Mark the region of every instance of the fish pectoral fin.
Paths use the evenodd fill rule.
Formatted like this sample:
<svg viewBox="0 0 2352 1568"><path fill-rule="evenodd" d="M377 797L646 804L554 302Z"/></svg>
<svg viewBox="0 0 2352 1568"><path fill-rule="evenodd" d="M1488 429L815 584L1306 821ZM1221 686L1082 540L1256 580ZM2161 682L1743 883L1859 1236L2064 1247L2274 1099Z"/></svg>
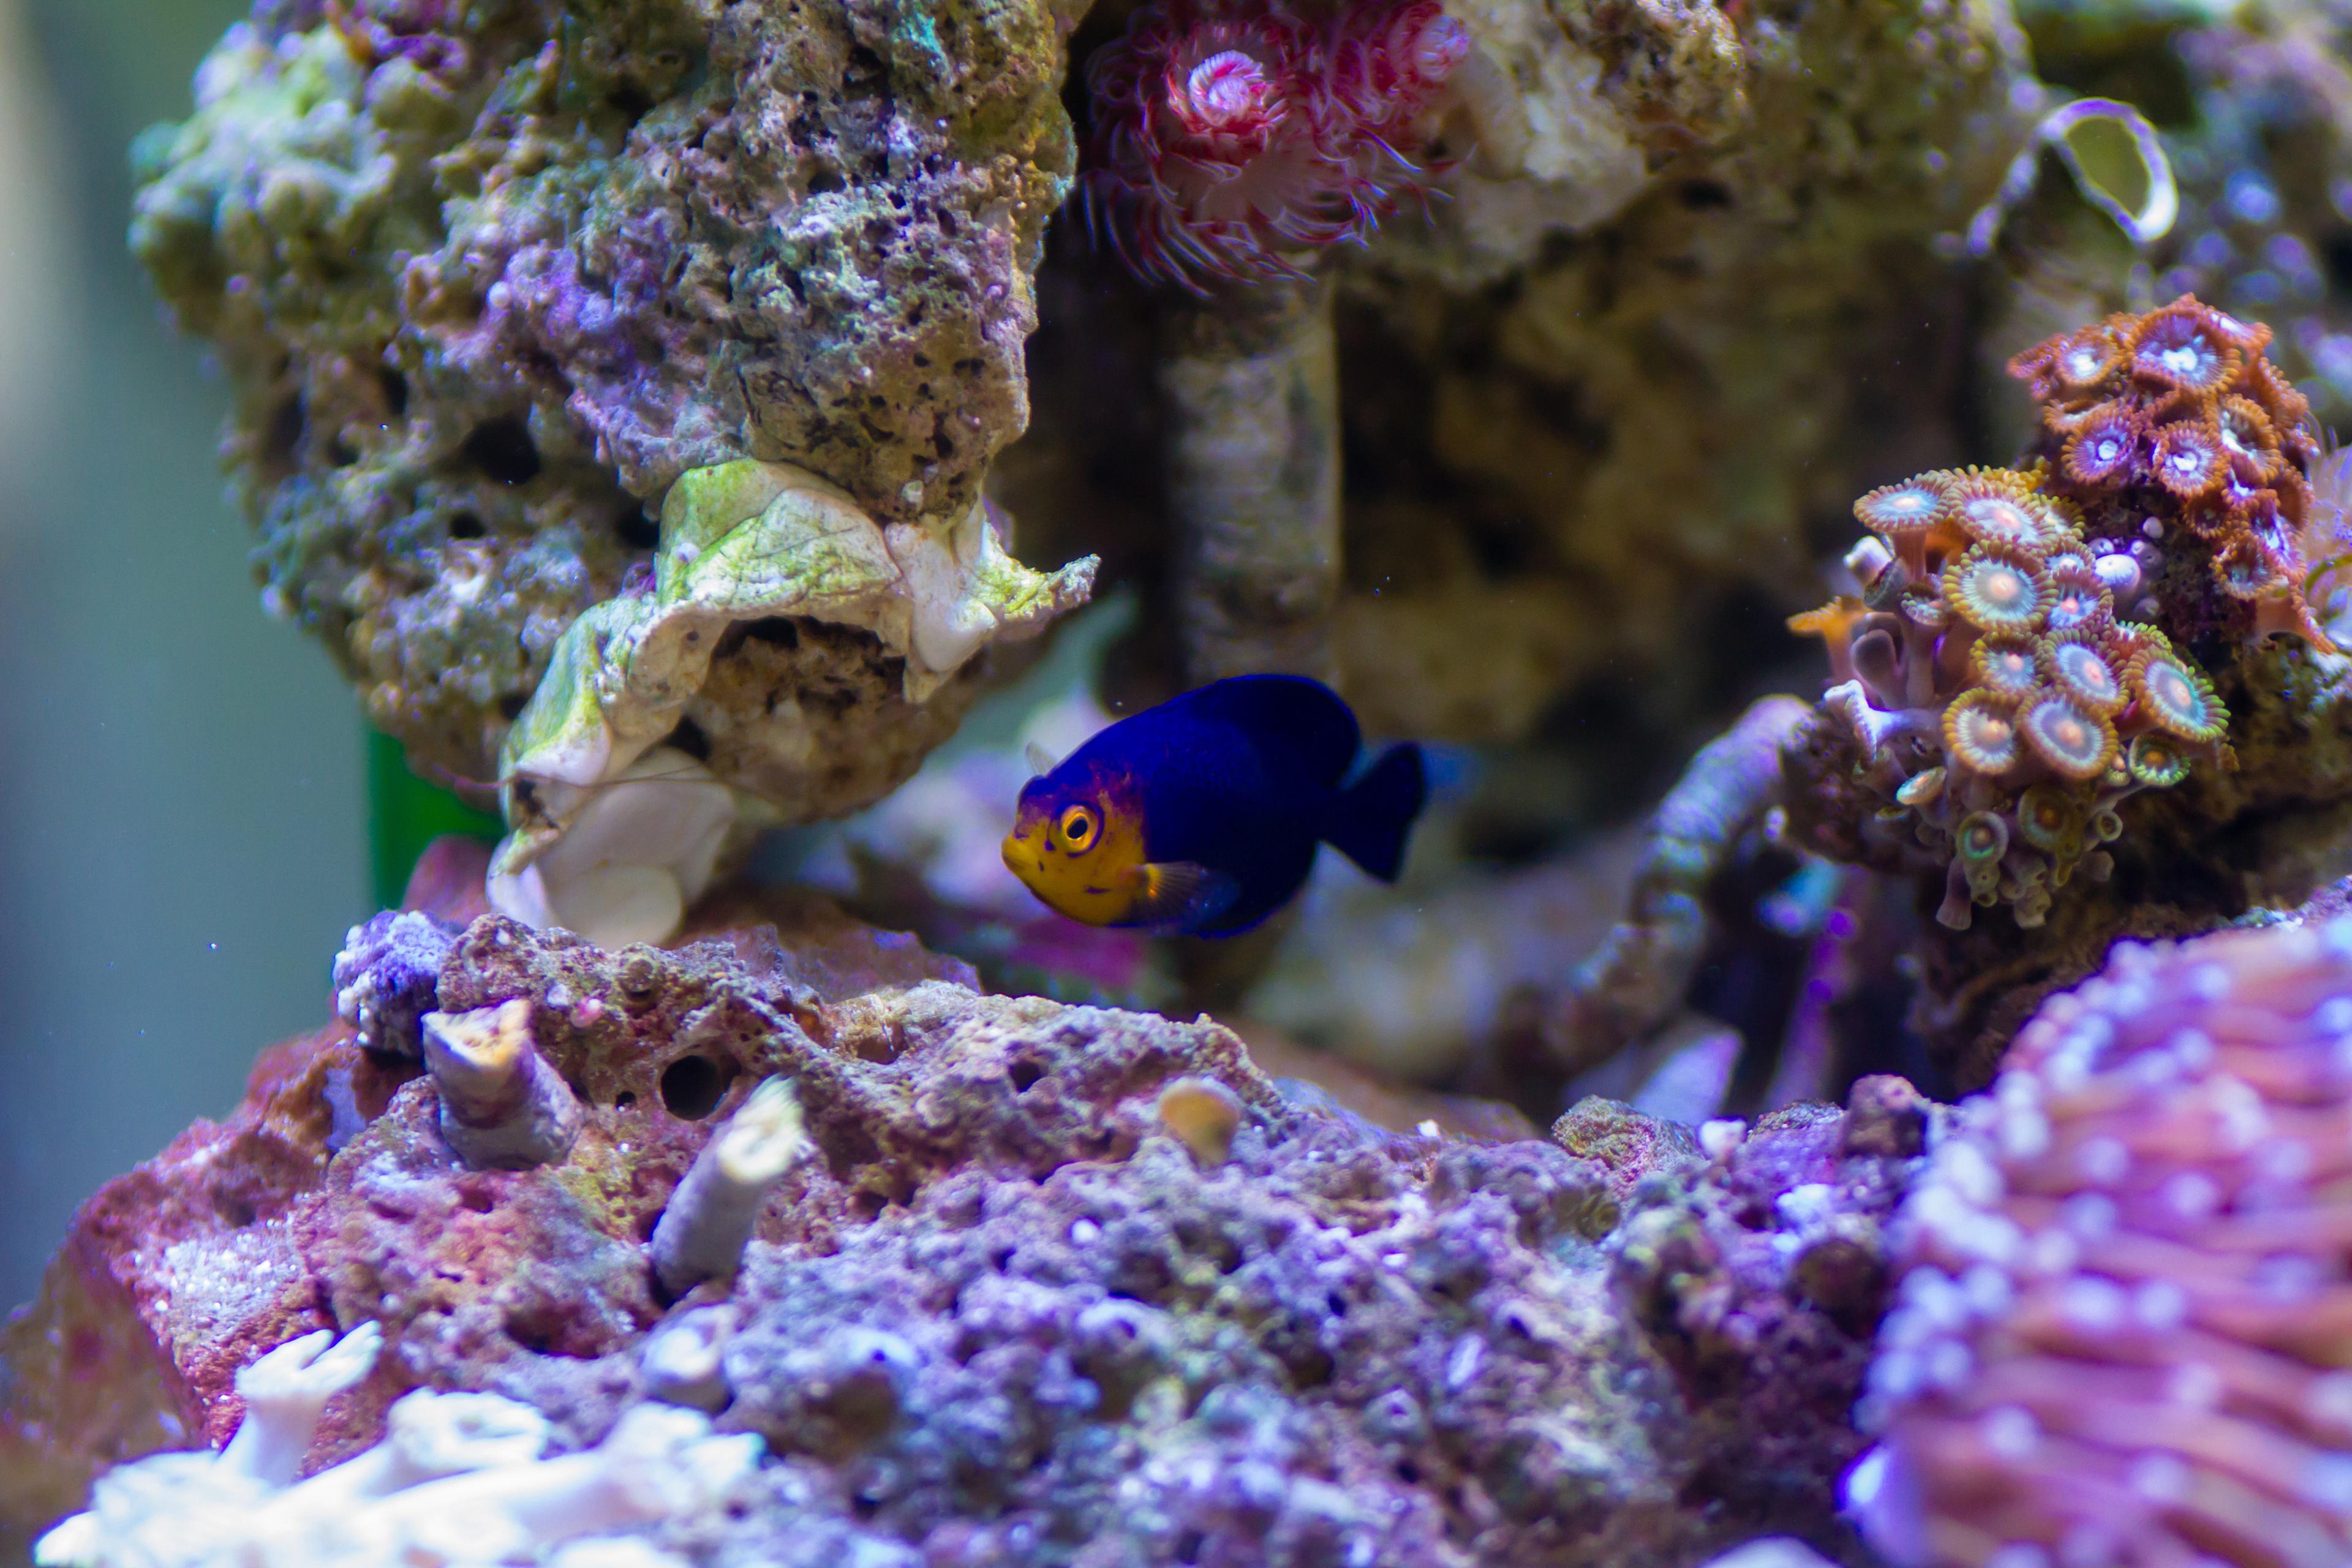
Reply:
<svg viewBox="0 0 2352 1568"><path fill-rule="evenodd" d="M1178 929L1196 929L1228 909L1239 895L1241 886L1234 878L1195 862L1148 862L1125 874L1136 889L1129 920L1135 924Z"/></svg>

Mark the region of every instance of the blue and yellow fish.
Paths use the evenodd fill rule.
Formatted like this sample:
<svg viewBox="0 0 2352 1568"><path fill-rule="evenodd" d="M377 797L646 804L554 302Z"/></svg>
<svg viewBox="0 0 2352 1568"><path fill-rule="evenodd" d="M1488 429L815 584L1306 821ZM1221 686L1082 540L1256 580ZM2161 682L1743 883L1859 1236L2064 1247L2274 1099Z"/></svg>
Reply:
<svg viewBox="0 0 2352 1568"><path fill-rule="evenodd" d="M1391 748L1350 783L1361 742L1356 720L1345 702L1318 680L1263 674L1222 679L1111 725L1021 791L1015 826L1002 847L1005 864L1044 903L1074 920L1098 926L1150 926L1189 933L1227 936L1254 927L1292 897L1307 879L1320 843L1328 841L1376 879L1394 880L1412 825L1426 800L1422 751L1411 742Z"/></svg>

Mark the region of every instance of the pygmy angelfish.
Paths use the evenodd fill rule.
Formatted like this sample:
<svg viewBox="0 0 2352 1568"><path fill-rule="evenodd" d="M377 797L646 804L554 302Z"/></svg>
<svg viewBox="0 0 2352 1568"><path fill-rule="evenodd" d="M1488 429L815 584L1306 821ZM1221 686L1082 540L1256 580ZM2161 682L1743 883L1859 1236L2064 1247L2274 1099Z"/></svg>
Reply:
<svg viewBox="0 0 2352 1568"><path fill-rule="evenodd" d="M1260 922L1297 891L1311 868L1319 842L1328 842L1376 879L1393 880L1427 790L1422 752L1411 742L1391 748L1351 783L1347 778L1361 746L1357 721L1345 702L1322 683L1297 676L1261 675L1224 679L1110 725L1021 792L1015 826L1002 846L1005 864L1043 902L1066 916L1094 925L1150 926L1207 935L1234 934Z"/></svg>

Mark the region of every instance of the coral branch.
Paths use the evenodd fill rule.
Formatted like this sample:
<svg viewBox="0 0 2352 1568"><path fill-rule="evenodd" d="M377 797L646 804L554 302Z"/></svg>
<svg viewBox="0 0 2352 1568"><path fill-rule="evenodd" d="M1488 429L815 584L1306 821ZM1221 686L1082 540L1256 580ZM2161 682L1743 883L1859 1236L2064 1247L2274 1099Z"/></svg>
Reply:
<svg viewBox="0 0 2352 1568"><path fill-rule="evenodd" d="M422 1023L425 1061L440 1098L440 1130L454 1152L474 1168L521 1169L562 1161L579 1132L583 1114L573 1092L538 1053L530 1038L531 1002L522 998L458 1015L429 1013Z"/></svg>
<svg viewBox="0 0 2352 1568"><path fill-rule="evenodd" d="M675 1297L707 1279L731 1279L739 1268L759 1210L770 1189L808 1150L803 1118L791 1079L779 1078L764 1081L698 1156L658 1221L651 1242L656 1276Z"/></svg>
<svg viewBox="0 0 2352 1568"><path fill-rule="evenodd" d="M373 1369L382 1347L382 1328L371 1321L338 1339L331 1330L321 1330L281 1345L238 1373L235 1384L246 1405L244 1419L219 1459L224 1469L248 1476L266 1485L283 1486L294 1480L328 1400L362 1382Z"/></svg>
<svg viewBox="0 0 2352 1568"><path fill-rule="evenodd" d="M614 1534L714 1507L757 1463L764 1446L757 1436L713 1436L705 1415L661 1404L630 1407L598 1447L542 1460L551 1427L536 1409L494 1394L415 1392L392 1405L383 1442L357 1457L296 1485L293 1475L329 1384L341 1388L372 1367L381 1341L371 1323L320 1354L327 1331L281 1345L238 1379L254 1381L246 1426L221 1456L168 1453L121 1467L97 1482L90 1510L67 1520L39 1542L34 1559L43 1568L210 1568L224 1562L253 1564L532 1563L566 1540ZM264 1469L240 1446L258 1424L271 1434ZM666 1561L648 1548L636 1561Z"/></svg>

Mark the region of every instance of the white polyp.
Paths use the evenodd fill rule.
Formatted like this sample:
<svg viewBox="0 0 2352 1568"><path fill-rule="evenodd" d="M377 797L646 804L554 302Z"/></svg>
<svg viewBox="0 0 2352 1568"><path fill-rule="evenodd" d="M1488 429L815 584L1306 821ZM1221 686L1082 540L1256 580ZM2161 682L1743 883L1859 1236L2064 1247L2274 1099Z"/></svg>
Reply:
<svg viewBox="0 0 2352 1568"><path fill-rule="evenodd" d="M2112 1197L2101 1193L2081 1193L2066 1200L2060 1212L2063 1223L2074 1235L2085 1240L2098 1240L2113 1233L2119 1220L2119 1209Z"/></svg>
<svg viewBox="0 0 2352 1568"><path fill-rule="evenodd" d="M2352 1033L2352 995L2337 994L2326 998L2313 1011L2312 1023L2319 1032L2334 1035Z"/></svg>
<svg viewBox="0 0 2352 1568"><path fill-rule="evenodd" d="M2352 1371L2338 1370L2315 1378L2305 1395L2305 1409L2313 1419L2352 1428Z"/></svg>
<svg viewBox="0 0 2352 1568"><path fill-rule="evenodd" d="M1958 1340L1947 1338L1935 1341L1927 1351L1925 1371L1927 1380L1932 1386L1949 1392L1958 1392L1967 1383L1974 1368L1974 1360L1967 1346Z"/></svg>
<svg viewBox="0 0 2352 1568"><path fill-rule="evenodd" d="M2118 1139L2112 1136L2103 1136L2086 1142L2075 1152L2074 1163L2077 1173L2087 1180L2103 1184L2112 1184L2119 1182L2130 1172L2131 1159L2128 1148Z"/></svg>
<svg viewBox="0 0 2352 1568"><path fill-rule="evenodd" d="M1747 1130L1746 1121L1736 1119L1719 1119L1706 1121L1698 1129L1698 1140L1702 1149L1710 1159L1719 1161L1725 1158L1744 1141Z"/></svg>
<svg viewBox="0 0 2352 1568"><path fill-rule="evenodd" d="M2173 1453L2158 1451L2146 1454L2132 1461L2127 1473L2128 1484L2137 1494L2151 1503L2167 1504L2179 1500L2187 1491L2190 1479L2189 1466Z"/></svg>
<svg viewBox="0 0 2352 1568"><path fill-rule="evenodd" d="M2223 1396L2226 1385L2220 1373L2210 1364L2190 1362L2176 1367L2166 1380L2166 1395L2170 1402L2201 1411L2209 1411L2218 1407Z"/></svg>
<svg viewBox="0 0 2352 1568"><path fill-rule="evenodd" d="M2104 1277L2085 1276L2069 1281L2063 1287L2062 1310L2068 1321L2079 1328L2094 1331L2110 1331L2123 1325L2127 1303L2122 1288Z"/></svg>
<svg viewBox="0 0 2352 1568"><path fill-rule="evenodd" d="M2046 1549L2032 1542L2008 1542L1986 1556L1983 1568L2052 1568L2052 1561Z"/></svg>
<svg viewBox="0 0 2352 1568"><path fill-rule="evenodd" d="M2031 1412L2020 1406L2007 1405L1990 1410L1979 1419L1979 1431L1988 1448L2000 1457L2013 1461L2023 1461L2031 1457L2040 1439L2040 1427Z"/></svg>
<svg viewBox="0 0 2352 1568"><path fill-rule="evenodd" d="M1972 1312L1979 1318L1992 1318L2006 1313L2014 1301L2014 1290L2010 1276L2004 1271L1990 1264L1979 1263L1970 1267L1961 1277L1960 1290Z"/></svg>
<svg viewBox="0 0 2352 1568"><path fill-rule="evenodd" d="M2352 915L2343 915L2330 920L2322 929L2320 933L2323 942L2329 952L2338 958L2352 959Z"/></svg>
<svg viewBox="0 0 2352 1568"><path fill-rule="evenodd" d="M382 1327L371 1321L337 1340L332 1330L321 1330L278 1347L238 1373L234 1383L247 1407L239 1426L220 1458L222 1466L276 1487L294 1480L328 1400L362 1382L373 1370L382 1348Z"/></svg>
<svg viewBox="0 0 2352 1568"><path fill-rule="evenodd" d="M2072 1273L2080 1261L2080 1247L2074 1236L2064 1230L2053 1227L2036 1233L2030 1245L2027 1261L2035 1272L2045 1277L2061 1277Z"/></svg>
<svg viewBox="0 0 2352 1568"><path fill-rule="evenodd" d="M2210 1068L2215 1058L2216 1047L2210 1036L2196 1028L2183 1028L2176 1033L2169 1043L2170 1053L2190 1075L2200 1074Z"/></svg>
<svg viewBox="0 0 2352 1568"><path fill-rule="evenodd" d="M736 1314L731 1307L709 1307L688 1311L654 1331L640 1349L638 1361L651 1395L660 1400L715 1413L727 1404L731 1394L724 1374L724 1352L736 1325Z"/></svg>
<svg viewBox="0 0 2352 1568"><path fill-rule="evenodd" d="M2147 1330L2161 1332L2179 1328L2188 1318L2188 1302L2186 1295L2179 1286L2169 1280L2155 1279L2143 1282L2132 1294L2132 1314L2136 1321Z"/></svg>
<svg viewBox="0 0 2352 1568"><path fill-rule="evenodd" d="M676 933L686 910L709 884L721 848L737 816L736 797L699 761L672 747L651 750L614 778L590 787L551 786L544 790L551 812L569 808L562 836L520 871L490 877L486 894L494 908L537 929L567 928L606 948L667 939Z"/></svg>
<svg viewBox="0 0 2352 1568"><path fill-rule="evenodd" d="M1868 1542L1895 1568L1925 1568L1929 1559L1923 1498L1917 1477L1898 1451L1887 1443L1867 1449L1847 1472L1841 1486L1843 1506Z"/></svg>
<svg viewBox="0 0 2352 1568"><path fill-rule="evenodd" d="M2037 1109L2026 1108L2014 1112L2002 1122L2000 1136L2003 1155L2010 1160L2022 1162L2036 1159L2047 1152L2052 1140L2051 1123Z"/></svg>
<svg viewBox="0 0 2352 1568"><path fill-rule="evenodd" d="M2000 1204L2005 1194L2005 1183L1997 1166L1973 1143L1955 1140L1938 1162L1939 1172L1966 1200L1980 1207Z"/></svg>
<svg viewBox="0 0 2352 1568"><path fill-rule="evenodd" d="M2306 1458L2299 1490L2307 1500L2341 1519L2352 1514L2352 1454L2319 1451Z"/></svg>
<svg viewBox="0 0 2352 1568"><path fill-rule="evenodd" d="M2196 1222L2208 1218L2217 1210L2221 1197L2220 1189L2212 1178L2200 1171L2183 1171L2168 1179L2159 1189L2159 1197L2167 1208L2185 1220Z"/></svg>

